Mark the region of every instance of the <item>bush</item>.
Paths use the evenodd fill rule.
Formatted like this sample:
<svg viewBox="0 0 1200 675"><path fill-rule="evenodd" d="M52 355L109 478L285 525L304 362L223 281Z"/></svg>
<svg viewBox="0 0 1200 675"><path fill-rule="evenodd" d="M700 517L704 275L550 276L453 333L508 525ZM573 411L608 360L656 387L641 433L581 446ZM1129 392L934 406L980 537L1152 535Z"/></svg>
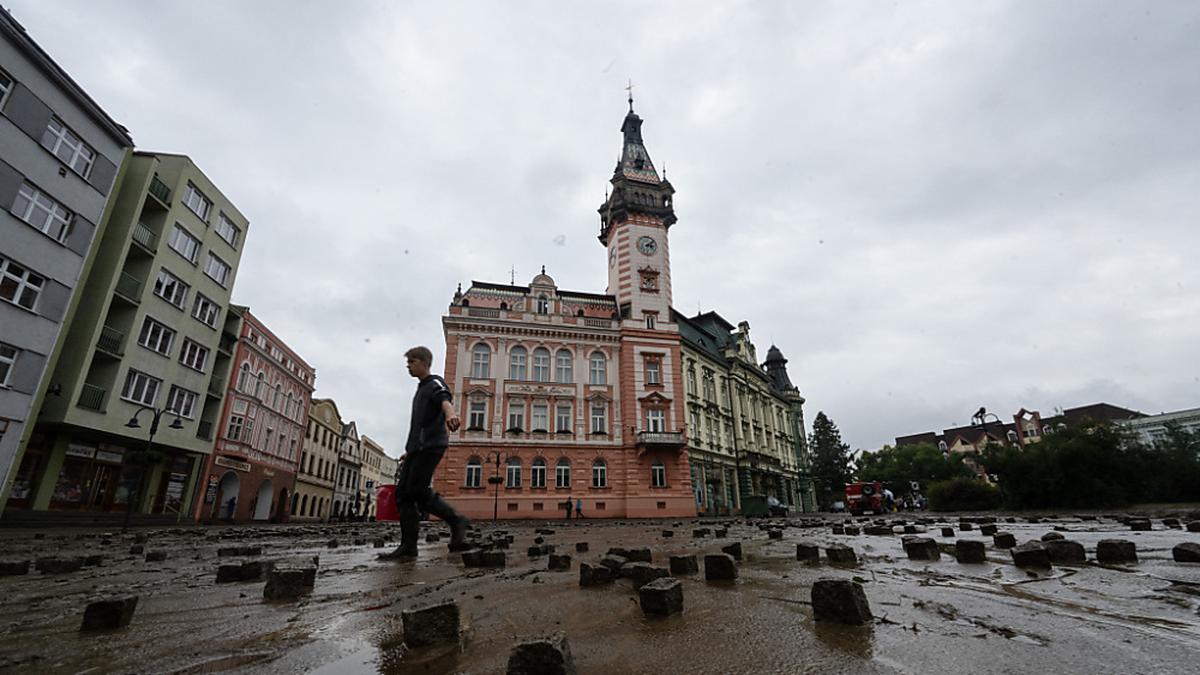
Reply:
<svg viewBox="0 0 1200 675"><path fill-rule="evenodd" d="M1001 502L1001 496L998 489L980 480L968 478L958 478L951 480L934 483L927 492L931 509L935 511L979 511L997 509Z"/></svg>

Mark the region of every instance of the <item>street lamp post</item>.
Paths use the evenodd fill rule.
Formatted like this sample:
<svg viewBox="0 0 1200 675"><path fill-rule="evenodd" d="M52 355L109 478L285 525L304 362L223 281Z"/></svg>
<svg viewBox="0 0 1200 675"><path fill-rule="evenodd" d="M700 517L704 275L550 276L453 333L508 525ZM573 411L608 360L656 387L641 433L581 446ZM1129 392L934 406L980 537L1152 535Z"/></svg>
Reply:
<svg viewBox="0 0 1200 675"><path fill-rule="evenodd" d="M488 452L487 456L494 459L494 475L488 479L488 482L494 486L494 500L493 521L498 521L498 498L500 485L503 481L499 475L499 471L502 453L498 450Z"/></svg>
<svg viewBox="0 0 1200 675"><path fill-rule="evenodd" d="M171 412L176 416L168 428L178 430L184 428L178 412L169 410L165 407L159 409L146 406L140 406L125 426L131 429L140 429L139 416L144 411L151 411L152 417L148 440L142 458L130 457L135 453L131 453L125 457L136 465L140 466L134 491L128 502L123 526L123 530L128 530L132 513L141 497L141 487L145 477L145 466L153 460L153 440L158 430L159 421L164 413Z"/></svg>

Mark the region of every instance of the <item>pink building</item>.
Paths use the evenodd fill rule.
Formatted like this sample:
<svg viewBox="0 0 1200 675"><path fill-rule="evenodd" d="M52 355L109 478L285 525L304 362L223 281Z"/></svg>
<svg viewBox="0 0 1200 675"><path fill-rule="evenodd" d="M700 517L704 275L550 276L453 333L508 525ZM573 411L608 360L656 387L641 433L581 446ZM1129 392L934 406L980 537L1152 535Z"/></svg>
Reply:
<svg viewBox="0 0 1200 675"><path fill-rule="evenodd" d="M253 315L247 307L231 306L230 312L240 312L242 319L221 417L217 427L214 447L206 462L203 487L198 496L195 512L198 521L287 521L315 379L315 370L302 359Z"/></svg>

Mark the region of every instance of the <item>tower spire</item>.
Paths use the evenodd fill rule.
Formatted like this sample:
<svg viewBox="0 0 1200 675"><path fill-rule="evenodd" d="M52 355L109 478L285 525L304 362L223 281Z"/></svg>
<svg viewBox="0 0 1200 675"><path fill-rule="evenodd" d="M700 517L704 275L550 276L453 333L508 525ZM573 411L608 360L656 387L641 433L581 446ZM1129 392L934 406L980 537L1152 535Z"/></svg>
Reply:
<svg viewBox="0 0 1200 675"><path fill-rule="evenodd" d="M628 93L629 112L633 114L633 98L632 93L633 87L631 78L629 79L626 89Z"/></svg>

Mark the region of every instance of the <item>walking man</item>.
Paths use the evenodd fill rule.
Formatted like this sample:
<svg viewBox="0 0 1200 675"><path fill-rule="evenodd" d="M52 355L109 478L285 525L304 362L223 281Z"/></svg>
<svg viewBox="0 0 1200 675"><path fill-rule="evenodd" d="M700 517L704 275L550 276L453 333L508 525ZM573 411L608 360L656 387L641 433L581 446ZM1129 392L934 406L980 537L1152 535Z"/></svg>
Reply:
<svg viewBox="0 0 1200 675"><path fill-rule="evenodd" d="M572 504L572 499L569 494L565 502L565 508L566 520L570 520L571 516Z"/></svg>
<svg viewBox="0 0 1200 675"><path fill-rule="evenodd" d="M408 350L405 354L409 374L420 381L414 396L410 429L395 491L401 529L401 544L395 551L382 557L391 558L411 558L417 556L421 511L438 516L451 527L450 551L459 550L464 544L469 520L459 514L431 488L432 477L448 445L448 431L456 431L461 423L452 403L452 394L442 377L430 373L432 358L432 352L422 345Z"/></svg>
<svg viewBox="0 0 1200 675"><path fill-rule="evenodd" d="M576 500L575 509L575 513L576 519L580 519L584 517L582 513L582 498Z"/></svg>

